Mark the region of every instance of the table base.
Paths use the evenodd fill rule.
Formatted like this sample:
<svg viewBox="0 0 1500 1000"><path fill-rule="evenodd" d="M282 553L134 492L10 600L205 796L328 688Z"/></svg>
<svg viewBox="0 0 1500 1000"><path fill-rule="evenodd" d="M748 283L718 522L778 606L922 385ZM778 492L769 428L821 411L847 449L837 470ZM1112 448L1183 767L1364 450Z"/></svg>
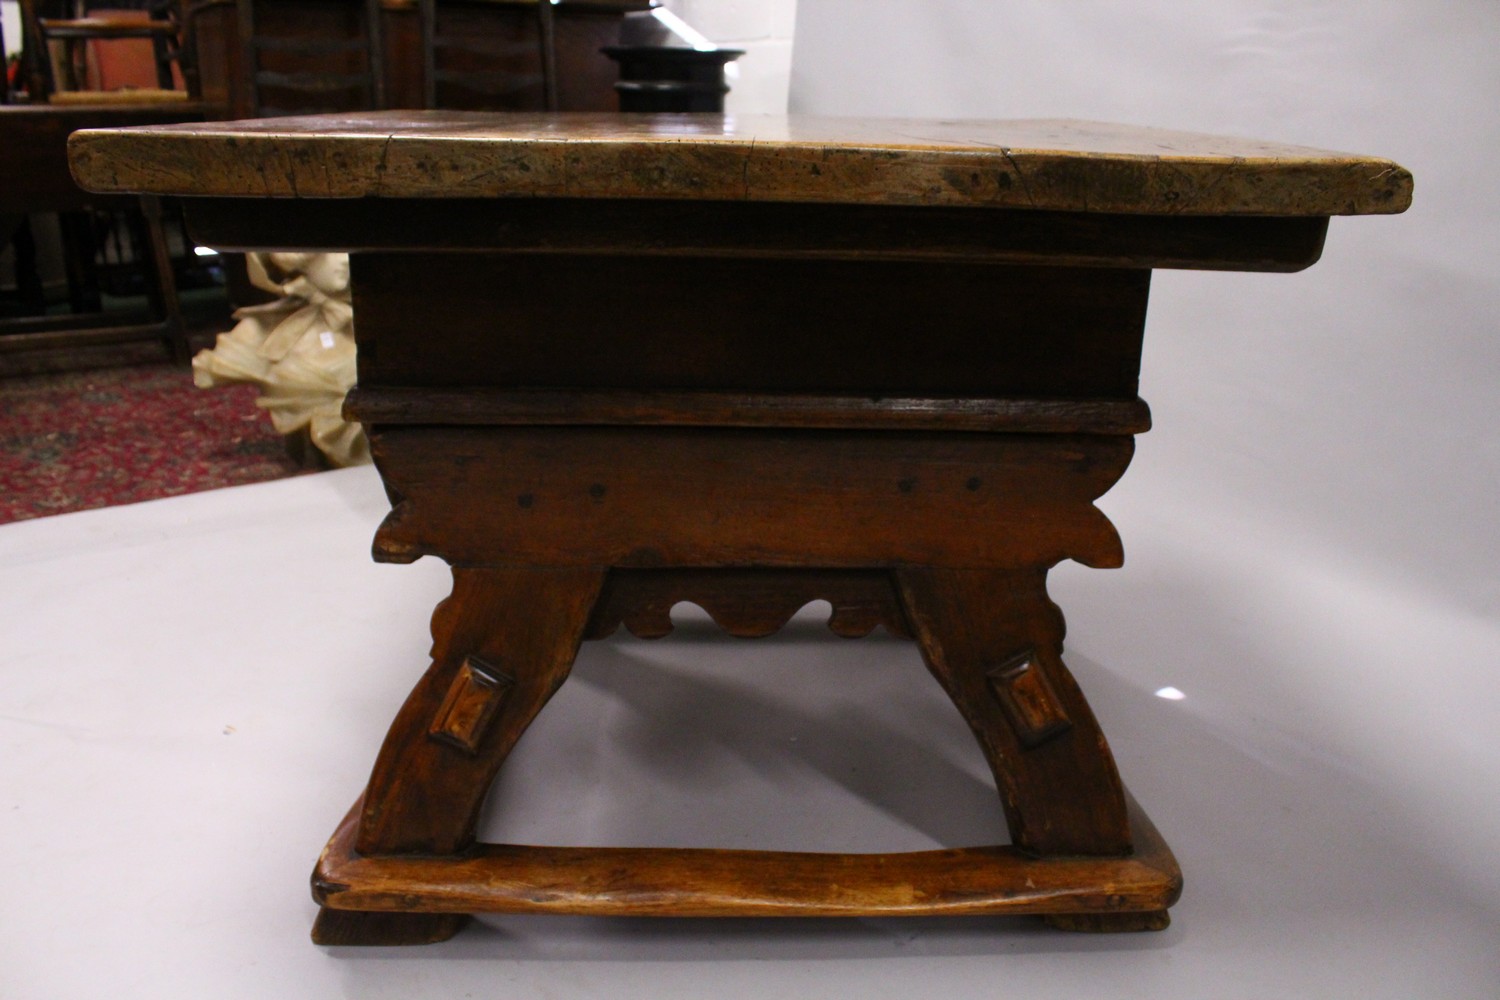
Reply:
<svg viewBox="0 0 1500 1000"><path fill-rule="evenodd" d="M322 908L312 936L323 944L418 944L447 939L475 912L634 916L884 916L1039 915L1061 929L1100 931L1162 930L1182 885L1178 865L1154 826L1120 784L1108 747L1079 688L1061 661L1062 616L1046 597L1044 569L1007 570L727 568L640 569L456 567L454 592L435 612L433 664L394 721L366 792L336 831L312 875L313 895ZM890 854L847 854L656 848L519 846L476 842L478 817L489 788L514 743L565 680L582 640L606 637L621 625L648 639L671 631L670 608L683 599L700 604L730 633L748 637L771 634L810 600L829 601L831 630L852 638L881 627L917 642L925 661L973 730L997 780L1012 844Z"/></svg>
<svg viewBox="0 0 1500 1000"><path fill-rule="evenodd" d="M480 844L456 857L362 856L353 848L362 801L345 818L324 850L313 875L314 896L323 907L312 935L321 944L418 944L443 940L462 928L461 916L474 913L533 913L608 916L739 917L869 917L1037 915L1064 929L1096 931L1161 930L1170 923L1165 907L1180 893L1181 875L1176 860L1148 817L1132 799L1129 813L1137 847L1127 858L1035 857L1010 845L903 853L847 854L660 848L581 848Z"/></svg>

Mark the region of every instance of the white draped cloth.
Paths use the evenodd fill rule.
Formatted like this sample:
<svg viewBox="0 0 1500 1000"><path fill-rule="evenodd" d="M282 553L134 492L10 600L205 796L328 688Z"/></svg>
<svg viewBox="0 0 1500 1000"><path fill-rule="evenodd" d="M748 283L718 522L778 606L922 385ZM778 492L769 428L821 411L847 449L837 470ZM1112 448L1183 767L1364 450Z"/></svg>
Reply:
<svg viewBox="0 0 1500 1000"><path fill-rule="evenodd" d="M305 434L335 467L369 463L369 445L360 425L343 419L343 398L356 380L356 365L347 253L253 253L246 258L252 284L281 297L274 302L237 310L235 327L218 337L214 349L202 351L193 359L194 383L203 388L232 383L257 384L263 393L256 403L267 411L277 431L285 435Z"/></svg>

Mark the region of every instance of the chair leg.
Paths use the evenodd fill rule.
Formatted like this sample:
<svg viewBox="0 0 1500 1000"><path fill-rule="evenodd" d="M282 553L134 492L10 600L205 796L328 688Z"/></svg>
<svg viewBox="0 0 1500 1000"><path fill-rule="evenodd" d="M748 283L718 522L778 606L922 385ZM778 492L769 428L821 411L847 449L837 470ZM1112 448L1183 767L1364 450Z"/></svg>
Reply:
<svg viewBox="0 0 1500 1000"><path fill-rule="evenodd" d="M15 264L17 288L24 315L46 315L46 299L38 267L37 249L29 216L22 216L11 238L15 254Z"/></svg>
<svg viewBox="0 0 1500 1000"><path fill-rule="evenodd" d="M145 220L154 282L148 286L153 308L163 325L163 340L173 360L180 363L189 361L190 349L182 314L169 248L162 223L162 209L160 197L143 195L140 200L142 213Z"/></svg>
<svg viewBox="0 0 1500 1000"><path fill-rule="evenodd" d="M544 105L546 110L555 111L560 109L555 19L552 4L540 2L537 6L539 50L543 81Z"/></svg>
<svg viewBox="0 0 1500 1000"><path fill-rule="evenodd" d="M62 236L64 265L69 290L70 310L76 314L99 313L103 307L99 286L98 273L95 258L98 247L91 219L85 211L58 212L60 231Z"/></svg>

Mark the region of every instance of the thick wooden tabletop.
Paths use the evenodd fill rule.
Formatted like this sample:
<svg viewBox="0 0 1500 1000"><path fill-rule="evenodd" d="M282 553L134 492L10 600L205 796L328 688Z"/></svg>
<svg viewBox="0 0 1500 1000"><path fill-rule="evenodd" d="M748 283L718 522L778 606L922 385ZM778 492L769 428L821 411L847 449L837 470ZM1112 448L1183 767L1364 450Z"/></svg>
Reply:
<svg viewBox="0 0 1500 1000"><path fill-rule="evenodd" d="M1401 212L1411 202L1411 173L1384 159L1248 140L1079 121L944 121L787 116L482 113L403 111L84 132L72 138L74 176L89 190L191 196L298 198L635 198L885 205L968 206L1163 215L1317 216Z"/></svg>

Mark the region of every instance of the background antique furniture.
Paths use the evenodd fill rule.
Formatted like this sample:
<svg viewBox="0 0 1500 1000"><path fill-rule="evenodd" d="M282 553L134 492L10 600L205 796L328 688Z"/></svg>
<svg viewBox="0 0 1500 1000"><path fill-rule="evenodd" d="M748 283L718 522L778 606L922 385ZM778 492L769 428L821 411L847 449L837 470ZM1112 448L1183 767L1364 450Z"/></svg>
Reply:
<svg viewBox="0 0 1500 1000"><path fill-rule="evenodd" d="M140 39L151 44L157 90L153 97L174 95L185 98L189 94L174 90L173 66L182 60L184 52L181 43L182 30L177 0L155 0L137 14L114 9L97 16L84 3L71 4L73 17L47 16L38 0L21 0L21 10L29 48L34 54L30 60L31 94L51 97L78 92L98 91L102 88L88 85L91 44ZM60 49L61 59L54 61L53 48ZM59 79L55 68L60 67L64 79Z"/></svg>
<svg viewBox="0 0 1500 1000"><path fill-rule="evenodd" d="M455 87L470 91L493 107L496 101L514 100L514 91L525 89L538 72L541 78L543 107L555 111L560 107L555 14L553 3L535 3L535 45L518 45L512 39L474 31L472 22L467 34L460 25L451 25L447 17L439 20L440 5L444 14L453 13L454 4L441 5L435 0L419 0L423 60L424 108L455 106L439 100L439 91ZM478 60L483 67L486 56L514 59L518 55L525 60L528 48L536 63L534 72L517 71L512 61L507 68L496 68L491 61L489 68L453 68L451 64Z"/></svg>
<svg viewBox="0 0 1500 1000"><path fill-rule="evenodd" d="M627 112L656 112L667 111L718 112L724 110L724 98L730 89L725 80L725 65L745 54L744 50L719 48L704 50L681 47L644 46L609 46L602 51L619 64L621 79L615 85L620 101L620 110Z"/></svg>
<svg viewBox="0 0 1500 1000"><path fill-rule="evenodd" d="M454 565L454 595L435 612L433 664L395 720L365 793L324 853L313 882L323 908L314 937L326 943L413 943L450 937L472 911L706 915L1038 913L1063 928L1160 929L1181 886L1175 860L1124 790L1092 713L1061 659L1063 620L1044 589L1047 570L1067 557L1099 568L1120 565L1120 539L1092 502L1122 475L1148 412L1135 395L1150 268L1172 266L1291 272L1318 259L1329 215L1402 211L1410 201L1411 175L1389 161L1246 141L1082 123L495 116L407 114L86 133L73 140L73 168L89 188L189 196L205 239L237 250L273 245L352 248L361 383L348 406L365 425L395 507L376 537L376 558L401 562L436 553ZM766 635L814 597L830 601L834 632L910 634L989 758L1010 827L1011 846L907 855L802 855L475 844L478 812L508 751L566 677L580 642L626 626L642 637L665 634L671 605L692 598L735 635ZM644 308L641 275L666 265L674 280ZM711 299L720 307L710 329L694 322Z"/></svg>
<svg viewBox="0 0 1500 1000"><path fill-rule="evenodd" d="M544 13L530 0L443 0L425 7L417 0L207 0L195 22L205 96L229 105L233 117L251 117L265 100L255 87L251 68L283 74L272 106L280 113L308 113L334 107L348 112L373 107L420 108L429 106L526 110L544 108L546 101L541 24L550 13L553 28L558 106L565 110L615 110L615 67L598 49L619 42L623 17L629 12L648 10L651 0L565 0ZM263 40L251 60L246 38Z"/></svg>
<svg viewBox="0 0 1500 1000"><path fill-rule="evenodd" d="M553 90L556 105L568 110L616 110L616 68L598 49L619 41L625 14L649 9L651 0L567 0L555 5L519 0L238 0L198 0L192 21L203 92L237 118L376 109L442 107L511 110L544 108ZM241 306L261 301L237 263L227 268L231 301ZM550 85L545 74L550 59L554 74Z"/></svg>
<svg viewBox="0 0 1500 1000"><path fill-rule="evenodd" d="M93 17L89 7L56 11L34 0L22 3L29 101L0 107L0 169L6 180L0 192L0 230L17 239L17 279L38 315L0 322L0 352L159 338L174 358L186 361L188 350L162 201L154 196L134 199L84 194L67 171L65 146L71 132L80 128L200 121L223 113L198 99L194 56L185 18L173 3L152 4L145 19L113 13ZM92 45L110 46L134 40L151 42L157 89L110 92L89 88L93 83L84 72ZM28 215L57 212L63 236L71 313L47 318L33 253ZM104 311L100 292L101 234L120 245L111 256L143 272L149 314L144 320ZM64 67L77 68L59 91L51 56L55 44L65 50ZM78 17L49 17L44 14L71 12ZM191 248L183 246L180 251L191 260Z"/></svg>
<svg viewBox="0 0 1500 1000"><path fill-rule="evenodd" d="M200 74L197 29L201 20L214 20L214 13L232 4L233 0L22 0L19 4L24 38L21 88L31 104L45 101L99 103L111 100L141 104L151 100L204 100ZM206 50L210 64L220 68L226 56L214 47L224 40L221 32L211 31ZM224 93L216 92L208 97L208 104L224 103ZM107 92L123 88L132 92L108 97ZM102 79L93 78L95 68L101 71ZM59 68L66 79L57 80Z"/></svg>
<svg viewBox="0 0 1500 1000"><path fill-rule="evenodd" d="M619 41L624 15L650 8L649 0L569 0L555 5L513 0L218 0L152 4L153 22L115 17L74 17L76 4L62 0L25 0L26 70L32 108L0 123L5 142L0 159L9 182L4 193L4 237L16 245L18 307L36 313L44 310L27 213L62 212L73 316L6 321L0 351L160 336L182 360L190 351L181 337L175 280L156 262L171 260L157 205L120 223L122 233L139 224L152 313L145 324L114 316L89 317L100 308L94 260L98 243L84 212L92 206L128 209L129 200L86 201L60 166L64 139L72 128L393 107L542 108L552 97L563 109L615 110L616 65L598 50ZM83 55L87 46L143 37L161 45L157 94L131 93L132 105L168 97L182 98L173 112L141 110L58 112L38 107L53 94L48 38L66 39ZM257 301L236 261L225 267L236 303ZM68 100L115 103L122 96L68 91ZM87 331L82 341L66 335L74 329Z"/></svg>
<svg viewBox="0 0 1500 1000"><path fill-rule="evenodd" d="M620 40L625 15L650 9L651 0L565 0L556 4L519 0L419 0L415 3L393 4L389 14L390 31L401 33L392 46L421 53L420 89L415 100L393 106L487 110L617 110L613 89L617 69L599 50Z"/></svg>
<svg viewBox="0 0 1500 1000"><path fill-rule="evenodd" d="M381 8L379 0L365 0L361 3L280 5L249 0L235 0L236 33L243 86L241 95L252 117L347 109L375 109L387 107Z"/></svg>
<svg viewBox="0 0 1500 1000"><path fill-rule="evenodd" d="M160 339L174 357L186 361L187 351L171 256L163 226L161 200L151 195L138 199L87 194L78 188L67 171L66 142L71 133L80 128L125 126L201 120L206 112L201 104L100 105L13 104L0 107L0 167L8 180L0 189L0 228L9 234L25 226L28 213L61 212L65 234L73 234L74 252L67 253L74 313L59 316L18 318L0 323L0 351L28 350L55 346ZM100 312L97 296L91 303L87 289L96 287L87 270L95 252L83 213L97 209L139 211L146 234L148 255L141 262L150 278L147 286L152 314L143 323ZM34 261L18 259L18 276L35 271Z"/></svg>

